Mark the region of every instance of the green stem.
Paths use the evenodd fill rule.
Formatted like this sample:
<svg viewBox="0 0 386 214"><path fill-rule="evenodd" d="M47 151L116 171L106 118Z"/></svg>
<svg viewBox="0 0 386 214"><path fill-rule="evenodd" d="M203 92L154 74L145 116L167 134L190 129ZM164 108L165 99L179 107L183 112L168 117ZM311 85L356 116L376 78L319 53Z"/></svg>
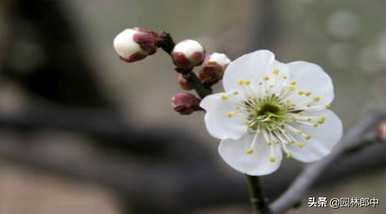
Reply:
<svg viewBox="0 0 386 214"><path fill-rule="evenodd" d="M246 176L248 186L250 201L252 208L254 214L271 214L271 210L270 210L267 202L265 197L264 197L262 189L260 185L259 178L260 177L247 175Z"/></svg>

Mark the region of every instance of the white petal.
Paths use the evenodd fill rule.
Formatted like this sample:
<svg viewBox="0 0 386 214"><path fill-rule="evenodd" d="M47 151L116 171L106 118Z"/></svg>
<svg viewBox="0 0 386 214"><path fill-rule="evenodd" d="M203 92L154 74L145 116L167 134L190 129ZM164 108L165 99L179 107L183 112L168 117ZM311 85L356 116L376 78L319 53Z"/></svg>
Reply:
<svg viewBox="0 0 386 214"><path fill-rule="evenodd" d="M342 123L335 113L327 109L312 113L312 115L323 115L326 119L325 123L318 127L302 126L298 126L307 134L311 135L311 139L304 142L304 147L301 148L295 145L288 145L287 147L290 152L294 158L300 161L305 162L312 162L320 159L329 154L333 148L335 144L339 142L342 136L343 128Z"/></svg>
<svg viewBox="0 0 386 214"><path fill-rule="evenodd" d="M275 60L273 64L273 69L272 74L270 71L268 74L271 77L273 77L268 81L272 82L273 88L271 88L271 91L274 93L280 93L283 88L284 87L288 85L289 79L288 81L289 75L289 67L287 64L279 62L280 61ZM273 72L275 71L279 72L275 74ZM266 75L267 75L267 73L265 74Z"/></svg>
<svg viewBox="0 0 386 214"><path fill-rule="evenodd" d="M249 80L253 84L259 81L263 73L267 72L272 70L273 64L275 60L275 57L273 53L267 50L259 50L242 56L230 63L225 71L223 79L223 86L226 92L240 87L237 82L240 80Z"/></svg>
<svg viewBox="0 0 386 214"><path fill-rule="evenodd" d="M232 91L228 93L221 93L210 95L206 97L201 101L200 106L206 110L205 118L205 122L208 132L214 137L221 139L238 139L245 134L248 128L246 124L246 120L245 115L240 113L236 113L230 117L228 113L232 112L236 112L236 107L240 100L241 94L234 95ZM226 96L226 99L223 99L223 96Z"/></svg>
<svg viewBox="0 0 386 214"><path fill-rule="evenodd" d="M296 81L297 89L303 91L312 93L312 97L319 96L320 100L317 105L325 106L333 101L334 97L334 93L332 81L328 74L318 65L312 63L301 61L292 62L287 64L289 67L290 79ZM300 96L295 95L295 104L300 102L304 102L313 98L310 97Z"/></svg>
<svg viewBox="0 0 386 214"><path fill-rule="evenodd" d="M274 145L272 152L270 146L265 142L259 138L254 147L254 152L251 154L247 154L246 152L250 145L253 140L253 134L245 134L241 139L237 140L230 140L232 139L222 140L218 149L220 155L226 163L236 170L245 174L257 176L270 174L278 169L281 163L282 159L282 151L280 145ZM276 161L270 161L270 157L274 157Z"/></svg>

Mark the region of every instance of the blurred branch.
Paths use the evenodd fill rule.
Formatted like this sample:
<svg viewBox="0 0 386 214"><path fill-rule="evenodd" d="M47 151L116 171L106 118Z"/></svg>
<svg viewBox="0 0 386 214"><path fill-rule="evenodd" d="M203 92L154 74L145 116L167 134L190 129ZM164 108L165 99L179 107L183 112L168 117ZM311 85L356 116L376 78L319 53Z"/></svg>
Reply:
<svg viewBox="0 0 386 214"><path fill-rule="evenodd" d="M63 154L63 150L48 149L47 144L41 145L34 142L12 142L2 139L0 146L0 157L18 163L37 169L42 169L54 173L87 181L91 181L111 188L129 200L133 206L146 213L160 212L165 213L184 213L189 210L217 205L246 203L247 195L241 175L232 176L226 175L218 170L219 167L203 154L207 154L206 150L198 146L200 143L190 140L192 136L179 134L175 131L160 136L152 129L152 135L146 130L137 138L132 138L130 127L121 120L113 119L121 116L109 113L96 111L53 109L46 107L39 110L32 109L24 112L11 115L0 114L0 127L23 130L56 129L92 134L101 137L105 135L124 139L129 144L142 144L149 145L147 149L158 148L158 144L167 145L167 150L174 151L179 155L178 160L189 156L189 161L166 165L153 159L129 157L125 154L120 156L115 153L91 154L84 154L77 156L71 154ZM289 190L271 206L276 213L290 209L295 204L302 200L304 194L312 188L315 183L325 184L331 182L335 182L339 179L347 179L353 174L362 174L364 169L378 169L386 165L386 143L374 144L352 154L340 156L346 149L362 143L360 140L364 133L372 129L380 120L385 119L385 112L371 116L360 123L347 133L342 142L329 157L319 162L308 166ZM264 189L268 198L275 198L286 189L299 172L291 169L291 172L276 175L262 180ZM170 135L177 139L183 139L182 142L170 141ZM139 142L146 134L149 141ZM342 159L336 161L338 157Z"/></svg>
<svg viewBox="0 0 386 214"><path fill-rule="evenodd" d="M32 131L49 130L55 130L68 131L97 138L99 140L95 142L102 148L109 148L132 152L133 154L145 156L159 157L168 154L169 158L174 157L181 161L193 158L193 153L186 155L180 155L181 153L175 150L184 148L194 152L200 149L201 144L195 143L195 138L182 131L180 127L154 127L138 126L138 124L132 125L125 119L127 116L116 112L91 109L63 108L55 105L44 105L40 104L35 107L31 106L22 111L11 113L0 113L0 128L14 130L27 134ZM208 160L208 154L200 150L195 156L199 155L202 160ZM177 141L183 140L187 144L184 145Z"/></svg>
<svg viewBox="0 0 386 214"><path fill-rule="evenodd" d="M285 193L272 204L271 209L276 213L281 213L293 207L300 202L309 189L316 183L319 178L326 175L326 170L337 162L337 161L346 151L361 145L361 141L359 141L368 131L373 130L381 121L386 119L386 113L382 112L378 112L373 114L368 117L361 120L356 126L349 130L338 145L332 150L331 154L322 160L312 164L308 165L303 171L297 178Z"/></svg>

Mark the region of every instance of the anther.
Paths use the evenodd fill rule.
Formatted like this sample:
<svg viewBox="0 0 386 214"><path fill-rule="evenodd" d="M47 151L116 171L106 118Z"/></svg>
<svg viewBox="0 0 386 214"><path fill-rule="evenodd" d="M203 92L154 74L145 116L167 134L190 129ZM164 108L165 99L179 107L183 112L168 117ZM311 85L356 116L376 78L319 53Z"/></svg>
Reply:
<svg viewBox="0 0 386 214"><path fill-rule="evenodd" d="M254 150L250 148L246 150L246 154L250 155L254 153Z"/></svg>
<svg viewBox="0 0 386 214"><path fill-rule="evenodd" d="M221 99L225 101L226 99L227 101L229 97L226 95L221 95Z"/></svg>
<svg viewBox="0 0 386 214"><path fill-rule="evenodd" d="M236 115L236 112L232 111L231 112L227 112L226 115L230 118Z"/></svg>
<svg viewBox="0 0 386 214"><path fill-rule="evenodd" d="M313 98L313 101L318 102L319 102L321 98L318 96L317 96Z"/></svg>
<svg viewBox="0 0 386 214"><path fill-rule="evenodd" d="M271 163L275 163L276 162L276 158L274 156L270 156L269 159L269 160Z"/></svg>

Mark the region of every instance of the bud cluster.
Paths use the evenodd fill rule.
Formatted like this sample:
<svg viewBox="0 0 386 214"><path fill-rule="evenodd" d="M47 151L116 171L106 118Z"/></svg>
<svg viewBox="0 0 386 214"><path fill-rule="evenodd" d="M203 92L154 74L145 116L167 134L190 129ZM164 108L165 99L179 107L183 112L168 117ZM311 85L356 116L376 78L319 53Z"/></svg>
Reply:
<svg viewBox="0 0 386 214"><path fill-rule="evenodd" d="M170 35L164 32L159 34L142 28L135 27L126 29L117 35L114 40L114 48L119 57L124 61L129 63L141 60L155 53L159 47L170 55L178 73L178 82L181 88L185 90L190 90L195 89L200 96L203 97L210 93L212 85L220 81L228 64L231 62L225 54L219 53L206 54L205 48L197 41L191 39L187 39L175 44ZM172 98L172 105L175 110L182 114L190 114L195 111L200 110L198 106L200 99L194 95L189 93L180 93ZM197 75L192 71L196 66L201 66Z"/></svg>

